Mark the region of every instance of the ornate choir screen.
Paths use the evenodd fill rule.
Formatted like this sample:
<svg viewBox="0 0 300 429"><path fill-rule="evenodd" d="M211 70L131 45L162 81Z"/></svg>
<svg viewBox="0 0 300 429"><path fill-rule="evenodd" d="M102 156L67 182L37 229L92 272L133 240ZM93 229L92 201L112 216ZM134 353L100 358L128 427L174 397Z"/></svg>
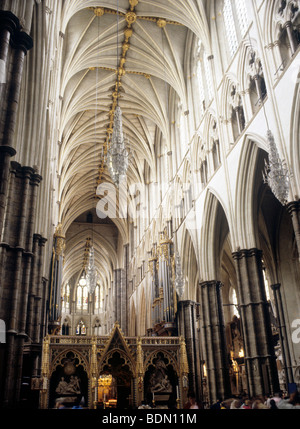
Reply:
<svg viewBox="0 0 300 429"><path fill-rule="evenodd" d="M58 399L68 406L73 406L79 403L88 408L125 408L138 407L144 400L150 404L154 402L156 407L165 408L181 408L187 399L188 387L188 367L185 342L182 337L125 337L117 322L109 337L102 337L48 336L44 338L42 369L42 376L43 380L40 399L40 409L54 408Z"/></svg>

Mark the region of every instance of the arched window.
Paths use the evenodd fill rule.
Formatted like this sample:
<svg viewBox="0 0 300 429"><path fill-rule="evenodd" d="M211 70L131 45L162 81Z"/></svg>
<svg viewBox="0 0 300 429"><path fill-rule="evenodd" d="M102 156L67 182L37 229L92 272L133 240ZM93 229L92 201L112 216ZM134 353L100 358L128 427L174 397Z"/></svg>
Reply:
<svg viewBox="0 0 300 429"><path fill-rule="evenodd" d="M242 38L244 37L248 29L249 25L249 18L247 9L246 4L246 0L235 0L234 5L235 3L236 12L238 20L239 25L239 29L241 37Z"/></svg>
<svg viewBox="0 0 300 429"><path fill-rule="evenodd" d="M83 304L82 308L83 310L87 310L88 306L88 290L87 286L84 286L83 289Z"/></svg>
<svg viewBox="0 0 300 429"><path fill-rule="evenodd" d="M233 312L234 316L238 317L238 318L240 317L238 309L238 303L236 291L233 287L232 290L232 296Z"/></svg>
<svg viewBox="0 0 300 429"><path fill-rule="evenodd" d="M86 335L86 326L82 320L78 323L78 324L76 328L76 335Z"/></svg>
<svg viewBox="0 0 300 429"><path fill-rule="evenodd" d="M209 60L204 50L204 63L205 75L206 79L207 87L208 98L209 102L213 99L213 88L212 79L212 75L209 64Z"/></svg>
<svg viewBox="0 0 300 429"><path fill-rule="evenodd" d="M70 307L70 288L69 284L68 284L64 286L63 290L62 301L63 299L62 306L62 307L65 311L69 309Z"/></svg>
<svg viewBox="0 0 300 429"><path fill-rule="evenodd" d="M238 47L238 42L236 30L235 25L231 0L224 0L223 8L224 20L225 27L228 45L231 56L233 56L236 51Z"/></svg>
<svg viewBox="0 0 300 429"><path fill-rule="evenodd" d="M77 289L77 309L81 310L82 306L83 292L83 290L81 286L78 286Z"/></svg>
<svg viewBox="0 0 300 429"><path fill-rule="evenodd" d="M227 39L228 46L229 50L231 56L233 56L237 50L240 42L243 38L248 30L249 24L249 19L245 0L223 0L223 8L224 22Z"/></svg>
<svg viewBox="0 0 300 429"><path fill-rule="evenodd" d="M214 96L213 88L212 75L210 68L209 61L208 57L202 44L199 40L197 51L197 61L198 59L197 68L197 76L198 86L200 101L200 111L202 115L206 109L208 105L212 100Z"/></svg>
<svg viewBox="0 0 300 429"><path fill-rule="evenodd" d="M95 289L95 295L94 299L95 298L94 302L95 306L95 311L97 312L99 310L100 306L100 288L98 284Z"/></svg>
<svg viewBox="0 0 300 429"><path fill-rule="evenodd" d="M104 289L103 285L101 285L100 290L100 310L103 310L104 308Z"/></svg>
<svg viewBox="0 0 300 429"><path fill-rule="evenodd" d="M81 319L80 321L76 327L76 335L86 335L86 327L83 321Z"/></svg>
<svg viewBox="0 0 300 429"><path fill-rule="evenodd" d="M82 286L78 285L77 288L77 295L76 304L77 310L82 311L84 311L88 309L88 290L87 286Z"/></svg>

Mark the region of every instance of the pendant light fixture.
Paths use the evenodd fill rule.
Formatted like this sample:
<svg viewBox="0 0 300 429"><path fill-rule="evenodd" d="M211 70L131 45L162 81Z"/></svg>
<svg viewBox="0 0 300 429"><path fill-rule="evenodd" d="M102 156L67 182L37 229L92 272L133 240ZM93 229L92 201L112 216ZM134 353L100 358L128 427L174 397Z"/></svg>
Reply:
<svg viewBox="0 0 300 429"><path fill-rule="evenodd" d="M123 134L122 113L121 109L119 105L119 100L120 94L119 94L121 82L120 81L121 77L118 72L118 79L115 90L114 97L116 101L116 107L114 113L113 130L110 143L107 152L107 164L108 170L112 180L116 186L119 186L121 182L125 179L128 167L129 154L126 148L125 140ZM118 60L119 29L119 0L117 3L117 62ZM117 71L118 69L118 63L117 65Z"/></svg>

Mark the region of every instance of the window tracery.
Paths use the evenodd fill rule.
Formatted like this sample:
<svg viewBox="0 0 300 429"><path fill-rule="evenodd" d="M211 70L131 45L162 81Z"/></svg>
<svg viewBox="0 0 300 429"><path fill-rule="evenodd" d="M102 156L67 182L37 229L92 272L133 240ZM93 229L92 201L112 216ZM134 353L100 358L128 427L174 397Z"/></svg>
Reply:
<svg viewBox="0 0 300 429"><path fill-rule="evenodd" d="M224 21L227 38L227 39L229 50L232 57L236 51L238 47L238 41L237 36L234 19L232 7L232 2L229 0L224 0L223 7Z"/></svg>
<svg viewBox="0 0 300 429"><path fill-rule="evenodd" d="M80 321L77 326L76 329L76 335L86 335L87 333L86 326L84 322L82 321L84 320L80 320Z"/></svg>
<svg viewBox="0 0 300 429"><path fill-rule="evenodd" d="M200 112L202 116L204 114L207 107L214 97L212 77L212 74L210 70L209 60L207 54L201 41L198 41L197 54L197 79L199 95Z"/></svg>
<svg viewBox="0 0 300 429"><path fill-rule="evenodd" d="M77 309L83 311L88 309L88 290L87 286L83 286L79 285L77 287L77 297L76 304Z"/></svg>
<svg viewBox="0 0 300 429"><path fill-rule="evenodd" d="M236 0L233 2L230 0L223 0L223 10L224 22L227 39L229 50L231 57L234 55L238 48L240 42L245 35L248 29L249 25L249 18L245 0Z"/></svg>
<svg viewBox="0 0 300 429"><path fill-rule="evenodd" d="M62 307L65 311L69 309L70 307L70 287L68 283L67 285L65 285L63 289L62 300Z"/></svg>

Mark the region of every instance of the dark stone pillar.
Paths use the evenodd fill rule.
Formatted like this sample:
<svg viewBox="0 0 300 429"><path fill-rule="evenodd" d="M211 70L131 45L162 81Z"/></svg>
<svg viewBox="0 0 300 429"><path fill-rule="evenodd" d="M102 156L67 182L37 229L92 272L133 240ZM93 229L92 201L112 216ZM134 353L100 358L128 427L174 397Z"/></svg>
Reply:
<svg viewBox="0 0 300 429"><path fill-rule="evenodd" d="M114 300L115 318L115 322L118 322L124 334L127 335L128 329L128 300L127 291L129 259L128 251L129 249L128 245L124 245L124 268L114 269Z"/></svg>
<svg viewBox="0 0 300 429"><path fill-rule="evenodd" d="M287 333L286 326L281 293L281 284L275 284L270 286L272 287L275 302L277 317L278 326L280 343L283 360L283 368L285 372L286 380L286 387L288 392L288 384L294 382L294 379L292 367L292 363L291 359Z"/></svg>
<svg viewBox="0 0 300 429"><path fill-rule="evenodd" d="M0 318L5 321L7 328L7 341L5 353L5 365L4 378L1 382L3 393L2 397L4 405L11 407L18 403L21 386L24 348L25 343L28 339L27 324L27 315L29 298L31 273L33 265L33 231L36 215L35 211L37 191L41 178L31 167L23 167L15 162L11 162L8 191L6 199L5 219L2 238L3 240L0 244L0 256L2 264L0 266L0 288L1 292L0 303Z"/></svg>
<svg viewBox="0 0 300 429"><path fill-rule="evenodd" d="M300 258L300 200L296 201L294 201L287 204L286 208L291 217L292 221L292 223L295 235L295 238L297 246L299 258Z"/></svg>
<svg viewBox="0 0 300 429"><path fill-rule="evenodd" d="M36 293L36 287L38 280L38 274L39 252L39 242L42 237L38 234L33 234L33 241L32 250L33 256L32 265L30 275L30 281L28 297L27 313L26 322L26 331L30 341L32 341L34 334L34 305Z"/></svg>
<svg viewBox="0 0 300 429"><path fill-rule="evenodd" d="M43 294L43 275L42 271L44 256L44 247L47 240L40 236L39 242L38 255L37 278L36 290L36 294L34 298L34 329L33 342L41 344L43 339L41 334L42 318L42 312L43 304L42 300Z"/></svg>
<svg viewBox="0 0 300 429"><path fill-rule="evenodd" d="M201 334L203 337L203 355L207 370L209 402L213 403L218 399L223 399L229 395L230 391L228 360L226 349L225 336L225 328L221 290L222 283L218 281L208 281L200 283L201 309Z"/></svg>
<svg viewBox="0 0 300 429"><path fill-rule="evenodd" d="M114 288L115 310L115 322L119 323L120 327L124 333L124 335L127 330L127 304L126 281L126 274L125 269L119 269L114 270Z"/></svg>
<svg viewBox="0 0 300 429"><path fill-rule="evenodd" d="M179 323L180 335L184 337L186 345L187 354L189 369L189 389L195 392L195 393L198 398L203 400L202 395L202 382L200 362L200 348L198 330L196 316L196 303L191 301L179 301L178 303Z"/></svg>
<svg viewBox="0 0 300 429"><path fill-rule="evenodd" d="M262 252L256 248L248 250L243 250L233 253L236 268L238 284L237 292L245 345L245 362L249 388L249 394L251 397L259 395L268 395L278 391L279 385L274 348L271 329L270 315L265 290L262 266Z"/></svg>
<svg viewBox="0 0 300 429"><path fill-rule="evenodd" d="M26 33L22 31L18 18L8 11L0 11L0 59L4 61L6 74L4 83L0 83L0 142L0 231L2 231L3 222L5 211L8 188L9 169L11 157L15 155L15 151L13 147L13 143L17 114L23 71L24 59L28 50L32 48L33 44L31 37Z"/></svg>

